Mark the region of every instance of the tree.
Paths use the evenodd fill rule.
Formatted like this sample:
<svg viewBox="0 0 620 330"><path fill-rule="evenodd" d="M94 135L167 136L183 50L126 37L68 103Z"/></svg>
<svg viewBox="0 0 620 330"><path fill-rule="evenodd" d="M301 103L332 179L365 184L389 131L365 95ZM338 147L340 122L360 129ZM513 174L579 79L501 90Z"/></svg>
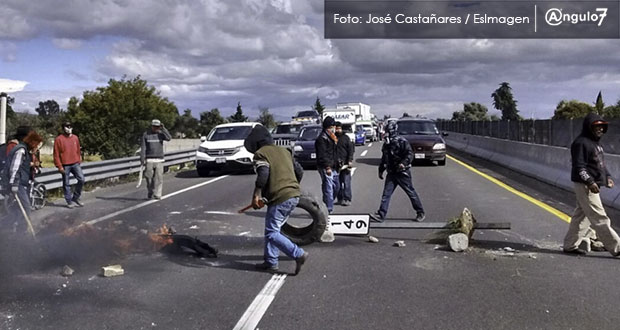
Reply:
<svg viewBox="0 0 620 330"><path fill-rule="evenodd" d="M315 103L312 107L312 109L317 111L319 114L321 119L323 116L323 112L325 109L325 108L321 103L319 97L317 96Z"/></svg>
<svg viewBox="0 0 620 330"><path fill-rule="evenodd" d="M221 124L225 123L226 121L221 115L218 108L213 108L212 110L203 112L200 115L200 131L202 136L207 136L214 127Z"/></svg>
<svg viewBox="0 0 620 330"><path fill-rule="evenodd" d="M6 122L7 128L6 126L7 137L14 133L18 124L16 124L16 114L12 107L12 103L13 105L15 101L15 98L7 95L6 106Z"/></svg>
<svg viewBox="0 0 620 330"><path fill-rule="evenodd" d="M490 120L487 107L479 103L473 102L463 104L463 111L457 112L459 111L453 113L452 120L463 121L486 121Z"/></svg>
<svg viewBox="0 0 620 330"><path fill-rule="evenodd" d="M178 117L177 118L171 133L174 135L179 135L186 138L197 138L199 135L199 120L192 116L191 109L184 110L184 114Z"/></svg>
<svg viewBox="0 0 620 330"><path fill-rule="evenodd" d="M259 107L259 110L260 114L257 120L260 123L267 128L272 128L276 126L276 122L273 115L269 113L269 109L266 107Z"/></svg>
<svg viewBox="0 0 620 330"><path fill-rule="evenodd" d="M412 117L406 112L404 112L402 116L402 118L408 117Z"/></svg>
<svg viewBox="0 0 620 330"><path fill-rule="evenodd" d="M583 118L589 113L594 111L594 107L587 103L575 100L565 101L567 100L561 100L556 107L552 119L566 119Z"/></svg>
<svg viewBox="0 0 620 330"><path fill-rule="evenodd" d="M604 115L604 104L601 91L599 91L595 104L595 109L598 115Z"/></svg>
<svg viewBox="0 0 620 330"><path fill-rule="evenodd" d="M176 106L166 98L160 96L159 92L139 76L130 80L124 77L120 80L110 79L107 86L98 88L94 91L84 91L81 101L74 96L70 99L67 111L67 115L74 127L74 131L80 138L83 149L89 154L100 153L104 159L116 158L133 155L139 146L139 139L150 126L151 119L158 118L165 126L172 127L179 115Z"/></svg>
<svg viewBox="0 0 620 330"><path fill-rule="evenodd" d="M229 117L229 121L232 122L244 122L248 121L248 117L244 115L243 114L242 108L240 104L240 102L238 102L238 103L235 114Z"/></svg>
<svg viewBox="0 0 620 330"><path fill-rule="evenodd" d="M60 126L61 122L63 118L63 111L55 100L48 100L44 102L39 102L39 106L35 110L38 114L40 121L40 128L50 135L54 135L57 131Z"/></svg>
<svg viewBox="0 0 620 330"><path fill-rule="evenodd" d="M518 113L517 106L517 102L513 99L512 90L508 82L502 82L499 88L495 90L492 94L493 102L494 107L502 112L502 120L521 120L522 118Z"/></svg>

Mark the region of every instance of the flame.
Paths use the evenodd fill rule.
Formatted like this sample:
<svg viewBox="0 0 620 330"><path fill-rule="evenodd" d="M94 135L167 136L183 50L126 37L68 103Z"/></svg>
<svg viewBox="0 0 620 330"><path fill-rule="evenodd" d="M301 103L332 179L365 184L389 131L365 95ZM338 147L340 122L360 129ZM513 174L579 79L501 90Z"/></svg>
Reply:
<svg viewBox="0 0 620 330"><path fill-rule="evenodd" d="M65 236L66 237L72 237L72 236L88 234L95 232L95 228L93 226L83 223L75 227L70 227L62 231L61 235Z"/></svg>
<svg viewBox="0 0 620 330"><path fill-rule="evenodd" d="M167 245L171 244L174 242L172 237L171 234L170 227L169 229L165 223L159 230L158 233L149 234L149 237L154 244L156 248L162 248Z"/></svg>

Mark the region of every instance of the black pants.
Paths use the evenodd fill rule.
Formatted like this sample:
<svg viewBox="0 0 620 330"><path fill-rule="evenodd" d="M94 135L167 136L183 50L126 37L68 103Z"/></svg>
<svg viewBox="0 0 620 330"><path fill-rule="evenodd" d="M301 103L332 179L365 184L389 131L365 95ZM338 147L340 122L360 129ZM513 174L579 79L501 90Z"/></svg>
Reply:
<svg viewBox="0 0 620 330"><path fill-rule="evenodd" d="M418 213L425 213L420 199L413 186L412 181L411 173L409 169L404 171L396 173L388 173L385 179L385 181L381 203L378 213L381 219L386 218L391 197L396 187L399 186L405 191L411 202L413 209Z"/></svg>

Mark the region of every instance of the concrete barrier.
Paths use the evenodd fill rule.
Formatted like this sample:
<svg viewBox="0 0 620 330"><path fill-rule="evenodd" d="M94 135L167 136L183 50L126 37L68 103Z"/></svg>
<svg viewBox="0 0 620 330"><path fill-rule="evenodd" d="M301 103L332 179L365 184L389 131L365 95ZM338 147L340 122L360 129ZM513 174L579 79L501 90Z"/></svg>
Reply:
<svg viewBox="0 0 620 330"><path fill-rule="evenodd" d="M447 146L499 164L515 171L569 191L573 191L573 184L570 179L571 161L570 149L566 148L541 145L459 133L450 132L446 139ZM618 185L611 189L603 188L601 194L601 199L605 205L620 209L620 189ZM605 158L607 167L612 175L618 177L617 181L620 185L620 155L606 154Z"/></svg>

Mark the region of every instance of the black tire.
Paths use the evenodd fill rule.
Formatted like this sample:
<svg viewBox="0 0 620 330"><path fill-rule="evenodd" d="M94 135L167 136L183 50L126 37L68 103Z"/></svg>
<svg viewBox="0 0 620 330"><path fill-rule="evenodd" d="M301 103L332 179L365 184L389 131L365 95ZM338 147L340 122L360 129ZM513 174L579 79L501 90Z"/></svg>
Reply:
<svg viewBox="0 0 620 330"><path fill-rule="evenodd" d="M210 171L206 168L202 167L197 167L197 174L202 177L207 177L209 175Z"/></svg>
<svg viewBox="0 0 620 330"><path fill-rule="evenodd" d="M36 183L33 189L33 192L32 201L31 201L33 209L38 210L42 208L46 205L46 188L44 184L40 183Z"/></svg>
<svg viewBox="0 0 620 330"><path fill-rule="evenodd" d="M281 232L297 245L307 245L319 240L326 228L328 216L328 213L325 205L319 199L312 195L304 193L300 198L297 207L303 209L309 213L313 221L310 225L303 227L298 227L290 225L286 222L282 227Z"/></svg>
<svg viewBox="0 0 620 330"><path fill-rule="evenodd" d="M439 166L445 166L446 162L446 159L442 159L444 160L439 160L438 163Z"/></svg>

